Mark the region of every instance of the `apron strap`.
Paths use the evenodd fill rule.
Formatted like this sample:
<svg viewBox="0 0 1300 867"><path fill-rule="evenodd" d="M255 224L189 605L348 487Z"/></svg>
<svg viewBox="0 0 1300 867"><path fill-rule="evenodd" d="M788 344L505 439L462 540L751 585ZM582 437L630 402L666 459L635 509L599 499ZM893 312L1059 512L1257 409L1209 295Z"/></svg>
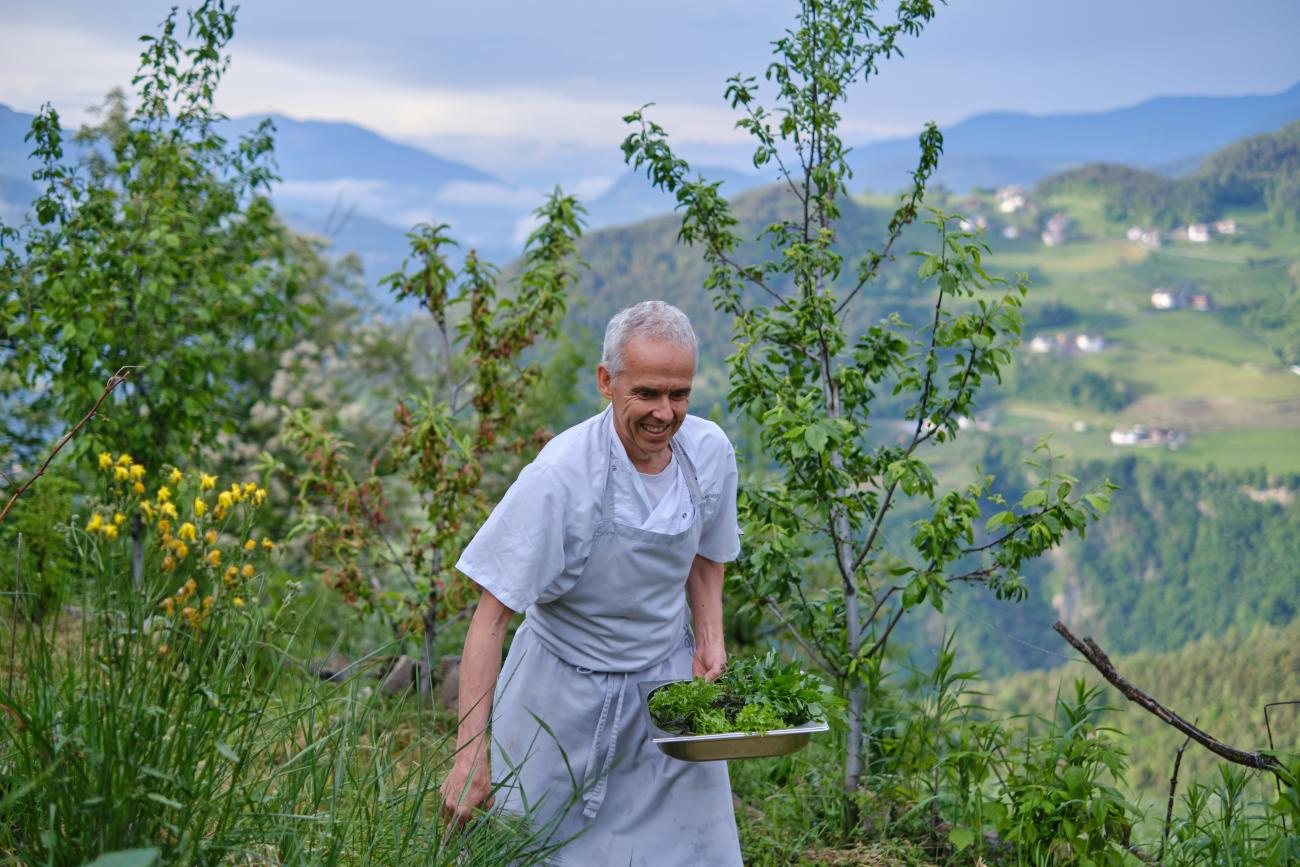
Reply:
<svg viewBox="0 0 1300 867"><path fill-rule="evenodd" d="M583 786L584 817L595 818L605 798L609 776L616 754L627 683L628 674L619 675L605 674L605 696L589 755ZM611 723L609 713L615 690L615 677L619 677L618 694L609 736L602 761L600 743L607 723ZM594 674L588 669L578 667L579 673Z"/></svg>

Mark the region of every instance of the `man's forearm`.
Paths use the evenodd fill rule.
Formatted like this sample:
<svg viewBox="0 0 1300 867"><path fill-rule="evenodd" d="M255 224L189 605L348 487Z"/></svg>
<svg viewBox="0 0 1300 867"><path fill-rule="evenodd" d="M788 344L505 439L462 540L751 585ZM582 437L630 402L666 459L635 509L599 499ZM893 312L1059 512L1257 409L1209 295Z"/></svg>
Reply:
<svg viewBox="0 0 1300 867"><path fill-rule="evenodd" d="M704 647L716 647L721 653L724 642L722 592L724 577L724 564L697 555L694 559L687 581L687 591L692 614L697 646Z"/></svg>
<svg viewBox="0 0 1300 867"><path fill-rule="evenodd" d="M468 630L461 662L459 692L459 713L461 718L457 739L457 761L477 764L485 758L487 742L485 734L490 718L494 690L501 666L504 637L513 613L489 594L485 593L479 603Z"/></svg>

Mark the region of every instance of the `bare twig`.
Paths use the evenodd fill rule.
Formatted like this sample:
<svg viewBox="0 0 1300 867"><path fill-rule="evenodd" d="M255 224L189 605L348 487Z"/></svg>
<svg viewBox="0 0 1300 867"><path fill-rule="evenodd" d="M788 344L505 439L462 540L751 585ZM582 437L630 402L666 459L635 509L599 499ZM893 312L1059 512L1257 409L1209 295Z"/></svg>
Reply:
<svg viewBox="0 0 1300 867"><path fill-rule="evenodd" d="M1170 780L1170 784L1165 821L1163 831L1162 839L1157 861L1163 862L1165 849L1171 828L1179 770L1184 752L1191 741L1190 734L1177 751Z"/></svg>
<svg viewBox="0 0 1300 867"><path fill-rule="evenodd" d="M13 696L13 685L16 661L16 642L18 627L18 607L21 590L22 533L17 533L17 545L15 565L15 576L14 591L12 603L11 647L7 694Z"/></svg>
<svg viewBox="0 0 1300 867"><path fill-rule="evenodd" d="M1172 711L1167 709L1149 695L1131 684L1118 672L1104 651L1090 638L1080 639L1073 635L1059 620L1052 628L1074 647L1117 689L1128 699L1138 704L1164 722L1180 731L1199 744L1219 756L1233 763L1259 770L1265 770L1279 776L1286 770L1280 761L1268 753L1244 751L1222 743Z"/></svg>
<svg viewBox="0 0 1300 867"><path fill-rule="evenodd" d="M59 440L36 473L30 478L13 494L0 513L0 521L4 520L14 504L25 491L42 475L57 454L78 431L85 424L96 415L101 404L115 388L127 379L136 366L123 366L111 377L102 393L91 409L80 421Z"/></svg>
<svg viewBox="0 0 1300 867"><path fill-rule="evenodd" d="M808 655L810 659L826 671L834 670L823 659L821 654L814 650L803 637L795 625L787 618L785 614L773 600L769 599L765 601L769 609L781 624Z"/></svg>

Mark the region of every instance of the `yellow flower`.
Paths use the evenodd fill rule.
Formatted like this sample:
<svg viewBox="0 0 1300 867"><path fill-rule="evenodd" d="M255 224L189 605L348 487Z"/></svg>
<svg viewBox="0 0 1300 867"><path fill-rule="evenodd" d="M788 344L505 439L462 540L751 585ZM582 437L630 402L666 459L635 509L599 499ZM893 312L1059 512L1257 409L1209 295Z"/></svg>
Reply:
<svg viewBox="0 0 1300 867"><path fill-rule="evenodd" d="M143 483L137 481L133 485L133 490L135 494L139 495L143 495L146 489ZM148 505L147 503L143 505Z"/></svg>
<svg viewBox="0 0 1300 867"><path fill-rule="evenodd" d="M182 588L187 598L195 593L197 589L197 585L194 579L190 577L185 583Z"/></svg>
<svg viewBox="0 0 1300 867"><path fill-rule="evenodd" d="M148 519L152 520L154 513L154 508L151 503L145 501L140 504L141 510ZM138 491L140 494L142 491Z"/></svg>
<svg viewBox="0 0 1300 867"><path fill-rule="evenodd" d="M229 565L226 570L224 576L225 583L228 585L234 581L238 574L238 568L234 565Z"/></svg>
<svg viewBox="0 0 1300 867"><path fill-rule="evenodd" d="M141 479L146 473L146 468L142 465L136 464L130 467L129 472L130 477L137 480Z"/></svg>
<svg viewBox="0 0 1300 867"><path fill-rule="evenodd" d="M173 468L170 473L168 478L171 484L175 485L179 485L183 479L183 475L179 469Z"/></svg>
<svg viewBox="0 0 1300 867"><path fill-rule="evenodd" d="M166 615L170 616L174 613L175 601L173 598L169 597L164 599L159 603L159 607L163 609Z"/></svg>
<svg viewBox="0 0 1300 867"><path fill-rule="evenodd" d="M234 500L232 494L227 491L221 491L218 496L218 507L224 510L232 507Z"/></svg>
<svg viewBox="0 0 1300 867"><path fill-rule="evenodd" d="M184 560L188 554L188 548L184 543L177 540L173 549L178 560Z"/></svg>
<svg viewBox="0 0 1300 867"><path fill-rule="evenodd" d="M257 488L255 492L255 504L259 506L263 504L267 496L267 491L262 488Z"/></svg>
<svg viewBox="0 0 1300 867"><path fill-rule="evenodd" d="M261 543L264 550L268 552L272 551L275 547L273 542L268 538L264 538Z"/></svg>
<svg viewBox="0 0 1300 867"><path fill-rule="evenodd" d="M122 466L118 466L114 468L114 479L117 481L125 481L130 478L128 470Z"/></svg>
<svg viewBox="0 0 1300 867"><path fill-rule="evenodd" d="M217 532L214 530L210 530L205 533L204 538L205 543L209 545L213 545L217 542L218 536Z"/></svg>
<svg viewBox="0 0 1300 867"><path fill-rule="evenodd" d="M115 513L113 521L115 525L120 526L125 522L126 518L124 514L119 512Z"/></svg>
<svg viewBox="0 0 1300 867"><path fill-rule="evenodd" d="M157 493L157 500L161 503L169 501L171 497L171 492L169 488L165 486L160 486Z"/></svg>
<svg viewBox="0 0 1300 867"><path fill-rule="evenodd" d="M247 496L254 494L259 487L253 482L246 482L243 487L243 493Z"/></svg>
<svg viewBox="0 0 1300 867"><path fill-rule="evenodd" d="M170 647L166 644L161 644L157 650L157 654L162 657L167 656L170 652Z"/></svg>
<svg viewBox="0 0 1300 867"><path fill-rule="evenodd" d="M200 473L200 482L201 490L211 490L215 488L217 481L217 476L203 473Z"/></svg>
<svg viewBox="0 0 1300 867"><path fill-rule="evenodd" d="M235 596L232 600L233 606L241 608L244 606L244 602L241 597Z"/></svg>
<svg viewBox="0 0 1300 867"><path fill-rule="evenodd" d="M133 464L133 459L131 455L127 453L121 453L116 462L118 466L129 467Z"/></svg>
<svg viewBox="0 0 1300 867"><path fill-rule="evenodd" d="M115 525L106 523L100 528L100 532L109 540L115 540L118 536L118 527Z"/></svg>
<svg viewBox="0 0 1300 867"><path fill-rule="evenodd" d="M221 550L214 548L207 554L207 558L210 564L214 567L220 566L221 556Z"/></svg>
<svg viewBox="0 0 1300 867"><path fill-rule="evenodd" d="M176 562L172 555L168 554L164 559L161 567L163 571L171 571L176 567ZM172 600L166 600L169 602Z"/></svg>
<svg viewBox="0 0 1300 867"><path fill-rule="evenodd" d="M157 523L157 528L160 533L166 535L170 532L171 526L170 522L165 518L161 518Z"/></svg>
<svg viewBox="0 0 1300 867"><path fill-rule="evenodd" d="M250 564L246 564L241 568L241 573L244 578L251 578L255 573L254 567Z"/></svg>
<svg viewBox="0 0 1300 867"><path fill-rule="evenodd" d="M178 519L178 513L173 503L165 502L160 505L160 513L165 516L172 519Z"/></svg>
<svg viewBox="0 0 1300 867"><path fill-rule="evenodd" d="M227 512L226 507L219 504L214 510L214 517L219 520L225 518Z"/></svg>
<svg viewBox="0 0 1300 867"><path fill-rule="evenodd" d="M179 539L190 541L195 541L197 537L197 533L195 525L189 522L182 523L177 531L177 535Z"/></svg>
<svg viewBox="0 0 1300 867"><path fill-rule="evenodd" d="M194 503L194 512L197 517L202 517L206 512L208 507L205 501L201 498L195 498Z"/></svg>
<svg viewBox="0 0 1300 867"><path fill-rule="evenodd" d="M213 598L210 594L202 600L202 609L205 613L209 611L213 604Z"/></svg>
<svg viewBox="0 0 1300 867"><path fill-rule="evenodd" d="M251 552L255 550L257 546L256 540L249 538L244 544L244 550Z"/></svg>
<svg viewBox="0 0 1300 867"><path fill-rule="evenodd" d="M97 512L91 514L92 515L86 527L86 532L94 532L99 530L103 525L103 517Z"/></svg>
<svg viewBox="0 0 1300 867"><path fill-rule="evenodd" d="M231 494L235 502L243 502L245 498L243 491L237 483L232 483L230 490Z"/></svg>
<svg viewBox="0 0 1300 867"><path fill-rule="evenodd" d="M98 456L98 465L101 470L107 470L113 466L113 460L110 452L101 452Z"/></svg>
<svg viewBox="0 0 1300 867"><path fill-rule="evenodd" d="M197 628L199 624L198 613L196 609L187 605L182 611L183 615L191 625Z"/></svg>

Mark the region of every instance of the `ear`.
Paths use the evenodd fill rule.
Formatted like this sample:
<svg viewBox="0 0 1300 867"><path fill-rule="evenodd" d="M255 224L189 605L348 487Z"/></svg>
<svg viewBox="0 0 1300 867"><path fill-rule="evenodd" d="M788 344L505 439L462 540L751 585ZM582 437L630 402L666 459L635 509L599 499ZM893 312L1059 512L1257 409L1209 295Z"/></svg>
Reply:
<svg viewBox="0 0 1300 867"><path fill-rule="evenodd" d="M602 396L607 400L612 401L613 397L613 377L606 366L602 363L597 366L597 374L598 388Z"/></svg>

